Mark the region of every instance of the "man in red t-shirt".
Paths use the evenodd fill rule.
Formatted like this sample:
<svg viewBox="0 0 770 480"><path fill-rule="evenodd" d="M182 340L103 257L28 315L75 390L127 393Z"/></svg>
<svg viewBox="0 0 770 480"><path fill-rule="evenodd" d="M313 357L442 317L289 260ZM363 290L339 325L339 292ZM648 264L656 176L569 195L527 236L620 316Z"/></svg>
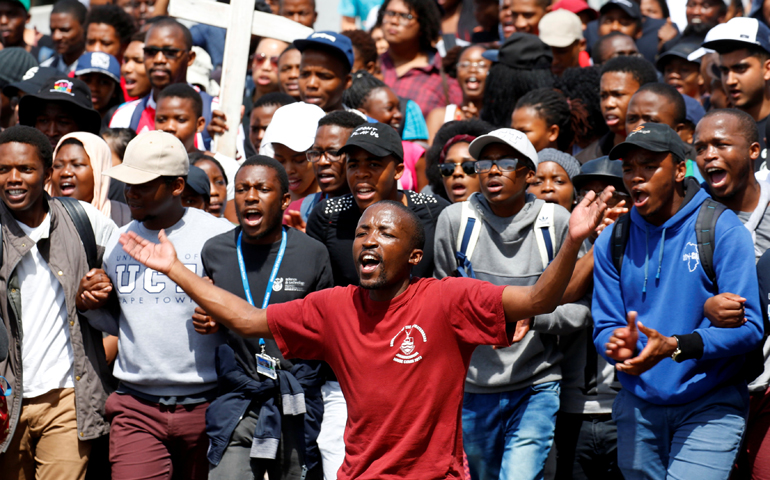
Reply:
<svg viewBox="0 0 770 480"><path fill-rule="evenodd" d="M334 369L348 404L348 419L345 436L346 454L338 479L412 478L417 479L462 478L462 440L460 418L465 377L473 350L478 344L510 345L507 322L516 322L512 342L519 341L529 329L529 317L551 311L559 304L570 277L581 244L600 222L611 187L597 200L590 194L571 214L569 234L553 262L532 287L497 286L468 278L411 278L410 270L421 261L425 234L420 220L400 202L382 201L367 208L356 227L353 254L361 286L338 287L317 292L299 300L258 309L243 300L212 285L189 271L178 259L173 246L161 230L158 245L131 233L120 236L125 252L174 281L217 321L198 315L193 319L199 333L220 323L243 336L274 338L286 358L299 357L326 361Z"/></svg>

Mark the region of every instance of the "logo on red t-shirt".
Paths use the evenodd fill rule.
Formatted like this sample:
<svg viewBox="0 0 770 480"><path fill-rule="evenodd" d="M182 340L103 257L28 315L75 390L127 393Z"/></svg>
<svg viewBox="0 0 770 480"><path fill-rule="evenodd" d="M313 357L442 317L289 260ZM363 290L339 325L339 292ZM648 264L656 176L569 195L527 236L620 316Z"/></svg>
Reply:
<svg viewBox="0 0 770 480"><path fill-rule="evenodd" d="M427 343L427 338L423 329L420 326L416 325L408 325L402 328L392 339L390 343L390 347L394 346L397 339L404 333L405 337L402 341L398 352L393 359L396 362L404 364L410 364L418 362L423 358L417 350L414 337L412 335L414 328L418 331L422 339L423 343Z"/></svg>

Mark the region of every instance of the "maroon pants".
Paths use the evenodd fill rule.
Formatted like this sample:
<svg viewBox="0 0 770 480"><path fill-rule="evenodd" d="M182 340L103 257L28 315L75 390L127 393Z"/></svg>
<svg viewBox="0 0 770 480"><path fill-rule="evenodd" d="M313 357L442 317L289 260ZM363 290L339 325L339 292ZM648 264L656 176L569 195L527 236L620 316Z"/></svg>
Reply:
<svg viewBox="0 0 770 480"><path fill-rule="evenodd" d="M763 393L752 394L750 398L750 410L744 442L743 450L740 455L737 467L731 478L735 480L770 480L770 436L768 432L770 428L770 389Z"/></svg>
<svg viewBox="0 0 770 480"><path fill-rule="evenodd" d="M131 479L136 480L144 479L205 480L208 475L209 464L206 455L208 444L208 439L205 433L205 412L209 403L190 405L168 405L157 404L126 394L112 393L106 403L106 416L111 421L110 442L110 458L113 480Z"/></svg>

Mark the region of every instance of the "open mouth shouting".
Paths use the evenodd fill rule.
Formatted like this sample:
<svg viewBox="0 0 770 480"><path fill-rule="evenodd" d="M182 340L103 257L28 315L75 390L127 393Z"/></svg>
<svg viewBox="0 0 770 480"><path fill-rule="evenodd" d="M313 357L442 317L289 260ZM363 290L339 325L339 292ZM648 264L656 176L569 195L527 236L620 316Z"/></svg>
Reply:
<svg viewBox="0 0 770 480"><path fill-rule="evenodd" d="M727 182L727 171L723 169L716 167L708 167L706 170L706 178L710 186L714 188L720 188L726 186Z"/></svg>
<svg viewBox="0 0 770 480"><path fill-rule="evenodd" d="M382 264L382 260L380 256L370 251L367 251L362 253L359 257L358 261L362 275L367 274L371 274L376 271L378 267Z"/></svg>
<svg viewBox="0 0 770 480"><path fill-rule="evenodd" d="M248 226L252 228L259 228L262 223L264 216L262 212L258 209L254 208L247 208L242 212L242 216L244 223Z"/></svg>
<svg viewBox="0 0 770 480"><path fill-rule="evenodd" d="M77 186L75 182L71 180L64 180L59 182L59 189L63 197L64 196L72 196L75 191Z"/></svg>
<svg viewBox="0 0 770 480"><path fill-rule="evenodd" d="M647 204L650 196L649 193L641 189L633 188L631 194L633 201L635 207L640 208Z"/></svg>

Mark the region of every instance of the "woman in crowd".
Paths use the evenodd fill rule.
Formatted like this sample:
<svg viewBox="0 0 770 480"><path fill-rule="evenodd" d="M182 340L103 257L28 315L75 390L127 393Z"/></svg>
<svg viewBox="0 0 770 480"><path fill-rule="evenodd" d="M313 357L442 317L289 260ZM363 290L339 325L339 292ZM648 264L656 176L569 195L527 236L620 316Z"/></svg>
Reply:
<svg viewBox="0 0 770 480"><path fill-rule="evenodd" d="M598 85L600 80L600 67L586 67L584 68L570 68L554 81L554 87L564 93L569 101L579 100L586 110L589 128L581 134L577 132L574 139L574 145L581 149L585 148L593 142L605 135L608 129L603 117L601 110Z"/></svg>
<svg viewBox="0 0 770 480"><path fill-rule="evenodd" d="M144 58L144 41L145 33L137 33L131 40L123 55L121 67L121 75L125 83L126 100L129 101L144 97L151 91L151 85L145 69Z"/></svg>
<svg viewBox="0 0 770 480"><path fill-rule="evenodd" d="M540 199L550 203L555 203L571 211L575 203L576 197L576 191L572 182L572 178L580 173L580 163L571 155L552 148L546 148L538 152L538 164L535 177L531 183L528 191Z"/></svg>
<svg viewBox="0 0 770 480"><path fill-rule="evenodd" d="M492 130L492 126L482 121L475 119L459 121L451 121L443 125L437 132L432 146L427 153L427 168L426 172L432 194L443 197L453 203L464 201L480 189L478 176L475 172L475 161L470 155L468 148L470 143L477 137L488 133Z"/></svg>
<svg viewBox="0 0 770 480"><path fill-rule="evenodd" d="M201 152L195 152L189 155L190 159L190 164L198 167L206 173L209 179L210 187L210 199L206 211L214 216L223 218L227 202L227 190L228 180L223 167L216 159Z"/></svg>
<svg viewBox="0 0 770 480"><path fill-rule="evenodd" d="M430 112L426 120L429 132L429 141L432 142L435 135L439 128L447 122L455 120L464 120L478 117L483 102L486 78L491 65L490 61L481 56L486 50L484 46L474 45L461 50L457 63L452 69L447 68L447 73L457 79L463 95L461 104L451 104L444 107L439 107Z"/></svg>
<svg viewBox="0 0 770 480"><path fill-rule="evenodd" d="M530 141L538 152L546 148L557 149L568 153L572 151L572 146L576 136L584 136L590 128L587 117L587 112L579 100L568 101L562 92L548 88L534 90L521 97L517 103L511 119L511 128L524 132Z"/></svg>

